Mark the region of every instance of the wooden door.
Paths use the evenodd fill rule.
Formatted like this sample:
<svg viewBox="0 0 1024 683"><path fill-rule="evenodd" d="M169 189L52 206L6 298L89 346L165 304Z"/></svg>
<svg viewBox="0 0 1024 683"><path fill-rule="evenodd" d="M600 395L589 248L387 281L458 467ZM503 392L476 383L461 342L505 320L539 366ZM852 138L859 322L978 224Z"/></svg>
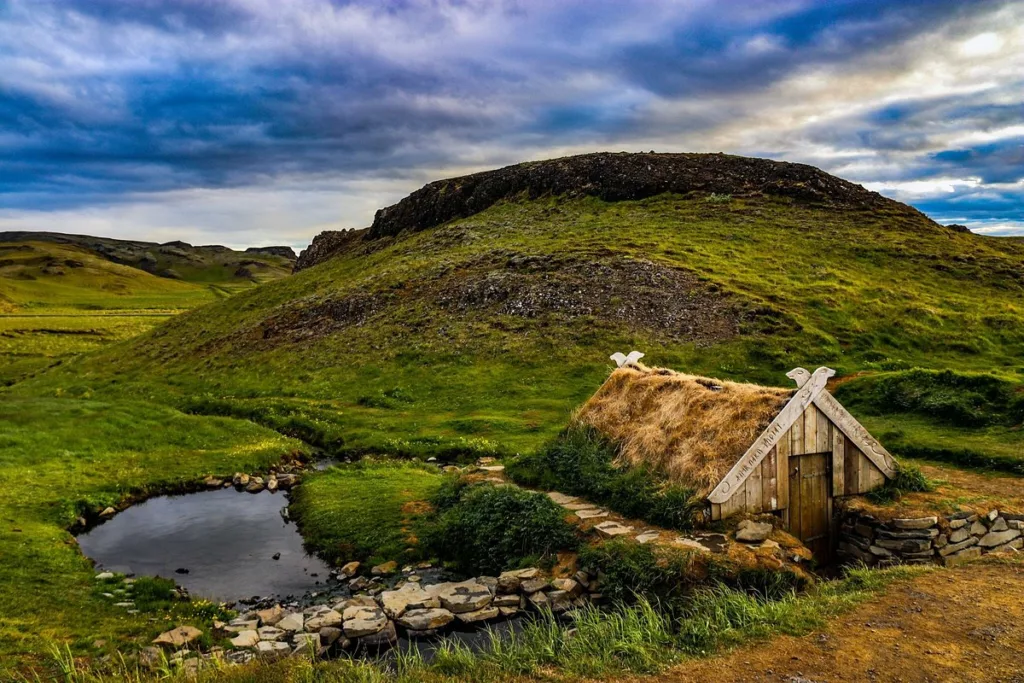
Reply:
<svg viewBox="0 0 1024 683"><path fill-rule="evenodd" d="M829 470L831 453L815 453L789 457L790 502L789 507L790 533L803 542L821 564L830 561L831 549L830 525L831 521L831 474Z"/></svg>

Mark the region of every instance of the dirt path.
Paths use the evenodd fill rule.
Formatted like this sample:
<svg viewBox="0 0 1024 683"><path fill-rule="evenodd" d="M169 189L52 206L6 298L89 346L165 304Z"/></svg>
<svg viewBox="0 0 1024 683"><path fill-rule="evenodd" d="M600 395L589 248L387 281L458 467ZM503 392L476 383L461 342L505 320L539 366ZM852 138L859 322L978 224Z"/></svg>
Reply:
<svg viewBox="0 0 1024 683"><path fill-rule="evenodd" d="M661 683L745 683L752 682L821 683L841 681L904 682L935 681L1024 682L1024 562L988 560L949 570L939 570L890 588L887 593L835 621L827 629L799 638L781 636L761 644L739 648L730 654L684 665L652 680Z"/></svg>

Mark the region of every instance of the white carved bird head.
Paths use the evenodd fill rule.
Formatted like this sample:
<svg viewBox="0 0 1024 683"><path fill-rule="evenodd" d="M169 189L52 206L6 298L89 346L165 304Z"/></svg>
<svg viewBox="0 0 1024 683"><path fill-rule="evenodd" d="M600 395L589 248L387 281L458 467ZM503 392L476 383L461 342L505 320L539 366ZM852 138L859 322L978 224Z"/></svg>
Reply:
<svg viewBox="0 0 1024 683"><path fill-rule="evenodd" d="M639 360L645 356L644 353L634 350L627 355L617 352L611 355L610 359L614 361L617 365L617 367L623 367L636 365Z"/></svg>
<svg viewBox="0 0 1024 683"><path fill-rule="evenodd" d="M802 387L811 377L811 373L807 370L801 367L798 367L786 373L787 377L791 379L797 384L798 388Z"/></svg>

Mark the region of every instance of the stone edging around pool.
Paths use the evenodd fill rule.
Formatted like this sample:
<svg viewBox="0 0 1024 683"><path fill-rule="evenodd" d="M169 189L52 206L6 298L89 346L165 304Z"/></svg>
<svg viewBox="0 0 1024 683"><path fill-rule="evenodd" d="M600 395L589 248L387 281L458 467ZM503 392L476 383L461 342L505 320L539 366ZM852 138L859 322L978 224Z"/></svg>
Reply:
<svg viewBox="0 0 1024 683"><path fill-rule="evenodd" d="M379 650L394 646L400 633L411 639L434 638L454 627L480 627L491 622L514 618L526 612L562 614L601 600L599 579L578 570L573 578L545 579L537 568L507 571L496 577L480 576L463 581L421 585L413 567L405 567L403 580L392 590L379 591L376 595L361 594L340 600L332 605L316 605L300 611L290 611L278 604L265 609L243 613L229 623L214 622L215 634L230 637L235 650L201 654L189 651L188 646L203 634L193 627L180 627L162 634L154 640L154 645L172 649L170 663L196 670L213 657L229 663L240 664L255 660L272 661L289 656L333 657L360 650ZM148 647L139 654L139 664L156 666L163 658L157 647ZM340 570L344 577L355 576L360 564L354 561Z"/></svg>

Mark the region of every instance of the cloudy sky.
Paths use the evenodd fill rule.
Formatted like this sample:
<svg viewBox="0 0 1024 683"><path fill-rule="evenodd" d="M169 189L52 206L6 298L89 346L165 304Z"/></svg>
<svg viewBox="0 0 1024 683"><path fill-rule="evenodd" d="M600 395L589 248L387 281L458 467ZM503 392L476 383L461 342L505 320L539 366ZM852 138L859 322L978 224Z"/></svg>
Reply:
<svg viewBox="0 0 1024 683"><path fill-rule="evenodd" d="M683 0L352 0L0 0L0 230L52 230L164 241L178 238L195 243L304 245L320 230L367 226L375 211L431 180L520 161L599 150L722 151L810 163L916 206L942 223L958 222L990 234L1024 234L1024 2L972 0Z"/></svg>

